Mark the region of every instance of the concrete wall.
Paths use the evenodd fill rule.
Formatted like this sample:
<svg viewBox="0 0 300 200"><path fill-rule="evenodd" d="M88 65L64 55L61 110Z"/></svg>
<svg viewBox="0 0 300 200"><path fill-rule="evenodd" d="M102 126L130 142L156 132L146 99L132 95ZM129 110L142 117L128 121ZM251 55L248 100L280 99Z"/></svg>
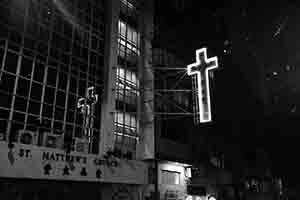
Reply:
<svg viewBox="0 0 300 200"><path fill-rule="evenodd" d="M105 89L102 104L101 138L100 143L100 154L105 154L109 150L113 150L114 140L113 142L114 134L114 122L115 100L115 90L114 90L116 83L116 72L118 49L118 45L117 41L118 35L118 24L120 5L120 0L109 0L107 3L106 25L107 23L106 32L106 44L105 42L106 47L105 51L106 57L105 62L106 80L104 81L105 85Z"/></svg>
<svg viewBox="0 0 300 200"><path fill-rule="evenodd" d="M187 160L189 157L189 147L187 144L183 144L167 139L163 138L159 138L158 145L159 149L158 147L159 155L161 155L163 157L165 156L169 158L173 158L177 160Z"/></svg>

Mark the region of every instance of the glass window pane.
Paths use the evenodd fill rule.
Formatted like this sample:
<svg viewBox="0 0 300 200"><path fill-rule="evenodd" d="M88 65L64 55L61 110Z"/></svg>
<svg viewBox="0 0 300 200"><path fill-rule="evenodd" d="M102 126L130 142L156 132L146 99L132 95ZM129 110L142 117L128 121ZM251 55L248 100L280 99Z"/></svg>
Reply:
<svg viewBox="0 0 300 200"><path fill-rule="evenodd" d="M4 56L4 51L1 47L0 50L0 69L2 67L2 63Z"/></svg>
<svg viewBox="0 0 300 200"><path fill-rule="evenodd" d="M53 128L57 130L58 132L59 130L58 134L61 134L62 133L63 123L55 121L54 123L54 127Z"/></svg>
<svg viewBox="0 0 300 200"><path fill-rule="evenodd" d="M5 62L5 70L10 71L8 72L16 73L17 66L18 60L18 55L14 53L12 53L9 51L7 51Z"/></svg>
<svg viewBox="0 0 300 200"><path fill-rule="evenodd" d="M49 67L48 67L47 82L47 84L55 87L56 85L57 72L56 70Z"/></svg>
<svg viewBox="0 0 300 200"><path fill-rule="evenodd" d="M69 95L68 102L68 110L73 109L71 110L75 110L77 107L77 100L75 96L73 95Z"/></svg>
<svg viewBox="0 0 300 200"><path fill-rule="evenodd" d="M168 185L180 184L180 173L178 172L170 171L162 170L162 184L170 184Z"/></svg>
<svg viewBox="0 0 300 200"><path fill-rule="evenodd" d="M67 74L60 72L59 75L59 79L58 88L62 89L66 89L67 85L68 78Z"/></svg>
<svg viewBox="0 0 300 200"><path fill-rule="evenodd" d="M65 107L65 92L59 91L57 91L56 98L56 105L63 107Z"/></svg>
<svg viewBox="0 0 300 200"><path fill-rule="evenodd" d="M22 78L19 78L18 83L17 91L17 95L24 96L26 99L28 96L30 84L30 81Z"/></svg>
<svg viewBox="0 0 300 200"><path fill-rule="evenodd" d="M53 104L54 98L55 89L54 88L46 87L45 91L44 102L51 104Z"/></svg>
<svg viewBox="0 0 300 200"><path fill-rule="evenodd" d="M27 100L21 97L16 97L15 100L14 109L20 111L26 112L27 102Z"/></svg>
<svg viewBox="0 0 300 200"><path fill-rule="evenodd" d="M43 82L44 76L45 67L44 65L40 63L36 63L34 73L34 80L41 82Z"/></svg>
<svg viewBox="0 0 300 200"><path fill-rule="evenodd" d="M77 85L76 79L75 79L71 77L70 82L70 91L74 93L76 93Z"/></svg>
<svg viewBox="0 0 300 200"><path fill-rule="evenodd" d="M52 118L53 110L53 106L51 105L44 104L43 107L43 116L50 118Z"/></svg>
<svg viewBox="0 0 300 200"><path fill-rule="evenodd" d="M40 101L41 99L43 86L41 84L35 83L33 81L31 89L31 93L30 97L35 100Z"/></svg>
<svg viewBox="0 0 300 200"><path fill-rule="evenodd" d="M130 115L129 114L125 114L125 124L126 126L130 126Z"/></svg>
<svg viewBox="0 0 300 200"><path fill-rule="evenodd" d="M8 122L6 119L0 119L0 140L4 140L5 138L7 128ZM1 109L0 111L1 113Z"/></svg>
<svg viewBox="0 0 300 200"><path fill-rule="evenodd" d="M23 123L25 120L25 114L20 113L18 112L14 112L13 115L13 121L15 121Z"/></svg>
<svg viewBox="0 0 300 200"><path fill-rule="evenodd" d="M69 111L68 109L67 116L67 122L72 123L74 122L74 112L73 111Z"/></svg>
<svg viewBox="0 0 300 200"><path fill-rule="evenodd" d="M64 119L64 109L63 109L56 107L55 110L55 120L58 120L63 121Z"/></svg>
<svg viewBox="0 0 300 200"><path fill-rule="evenodd" d="M3 93L0 91L1 98L0 99L0 105L1 107L10 108L11 106L12 96L11 94Z"/></svg>
<svg viewBox="0 0 300 200"><path fill-rule="evenodd" d="M21 63L20 75L26 77L26 78L30 78L31 76L32 70L33 60L25 58L26 57L23 57Z"/></svg>
<svg viewBox="0 0 300 200"><path fill-rule="evenodd" d="M13 93L14 86L15 82L15 76L8 74L3 72L2 75L2 76L0 80L0 90L7 91L5 92Z"/></svg>
<svg viewBox="0 0 300 200"><path fill-rule="evenodd" d="M122 37L126 37L126 26L124 22L120 21L119 22L119 33Z"/></svg>
<svg viewBox="0 0 300 200"><path fill-rule="evenodd" d="M29 107L28 111L29 113L39 115L40 111L40 107L41 107L40 103L35 102L33 101L29 101Z"/></svg>
<svg viewBox="0 0 300 200"><path fill-rule="evenodd" d="M5 120L9 119L9 113L10 113L8 109L6 109L0 108L0 119L7 119Z"/></svg>
<svg viewBox="0 0 300 200"><path fill-rule="evenodd" d="M21 129L22 131L24 127L24 123L11 123L11 125L10 136L12 141L17 141L18 134Z"/></svg>

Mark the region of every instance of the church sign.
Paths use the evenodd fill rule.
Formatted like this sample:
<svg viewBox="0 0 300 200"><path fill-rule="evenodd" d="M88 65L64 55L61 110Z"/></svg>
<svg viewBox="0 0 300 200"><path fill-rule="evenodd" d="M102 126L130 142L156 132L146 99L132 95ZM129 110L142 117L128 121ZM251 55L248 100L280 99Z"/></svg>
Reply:
<svg viewBox="0 0 300 200"><path fill-rule="evenodd" d="M128 160L120 159L112 157L110 158L105 158L98 155L84 154L75 152L67 153L64 151L57 149L31 145L17 144L19 143L14 144L14 148L9 149L7 143L3 141L0 141L0 177L13 178L47 179L56 180L92 181L97 182L122 183L135 184L145 184L148 182L147 177L147 168L146 164L140 161Z"/></svg>

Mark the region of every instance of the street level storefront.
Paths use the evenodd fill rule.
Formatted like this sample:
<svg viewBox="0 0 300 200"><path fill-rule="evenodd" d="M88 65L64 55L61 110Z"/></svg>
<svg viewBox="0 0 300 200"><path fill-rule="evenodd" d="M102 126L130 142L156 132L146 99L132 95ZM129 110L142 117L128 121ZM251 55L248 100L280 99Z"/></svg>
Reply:
<svg viewBox="0 0 300 200"><path fill-rule="evenodd" d="M158 180L159 186L160 200L185 200L187 196L187 185L188 181L191 176L190 170L190 165L182 163L167 161L160 161L158 169Z"/></svg>
<svg viewBox="0 0 300 200"><path fill-rule="evenodd" d="M147 176L148 172L146 164L140 161L124 160L113 158L101 157L96 155L92 155L76 153L67 153L61 150L43 147L19 144L14 144L14 148L10 149L6 142L0 142L0 193L1 199L7 200L14 199L22 200L33 199L39 200L52 199L83 199L88 197L90 199L110 199L114 200L121 199L143 199L143 187L148 183Z"/></svg>

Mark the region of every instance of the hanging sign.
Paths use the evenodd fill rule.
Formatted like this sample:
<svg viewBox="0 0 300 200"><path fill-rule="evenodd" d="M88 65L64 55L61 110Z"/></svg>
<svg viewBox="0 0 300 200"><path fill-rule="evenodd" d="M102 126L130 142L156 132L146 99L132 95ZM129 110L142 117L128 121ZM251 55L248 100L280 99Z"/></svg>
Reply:
<svg viewBox="0 0 300 200"><path fill-rule="evenodd" d="M200 123L210 122L212 120L211 113L210 89L209 84L209 72L214 69L218 68L218 61L217 57L207 58L207 49L205 48L201 48L196 51L196 62L191 64L187 66L187 74L191 76L192 75L196 75L197 81L197 104L199 113L199 117Z"/></svg>

